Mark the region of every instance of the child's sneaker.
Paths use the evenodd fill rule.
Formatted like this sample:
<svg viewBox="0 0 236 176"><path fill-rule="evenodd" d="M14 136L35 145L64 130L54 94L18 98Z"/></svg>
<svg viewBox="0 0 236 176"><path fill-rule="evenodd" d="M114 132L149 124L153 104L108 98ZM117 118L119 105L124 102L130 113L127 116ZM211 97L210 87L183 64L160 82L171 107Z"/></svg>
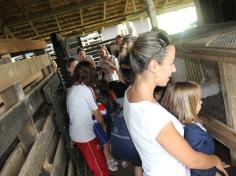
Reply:
<svg viewBox="0 0 236 176"><path fill-rule="evenodd" d="M112 161L113 160L109 160L107 161L108 169L113 172L116 171L118 171L118 169L117 165L114 165Z"/></svg>
<svg viewBox="0 0 236 176"><path fill-rule="evenodd" d="M118 165L119 165L118 161L113 158L112 158L109 160L113 163L112 164L117 166Z"/></svg>
<svg viewBox="0 0 236 176"><path fill-rule="evenodd" d="M124 168L126 168L129 164L130 163L124 160L121 162L121 166Z"/></svg>

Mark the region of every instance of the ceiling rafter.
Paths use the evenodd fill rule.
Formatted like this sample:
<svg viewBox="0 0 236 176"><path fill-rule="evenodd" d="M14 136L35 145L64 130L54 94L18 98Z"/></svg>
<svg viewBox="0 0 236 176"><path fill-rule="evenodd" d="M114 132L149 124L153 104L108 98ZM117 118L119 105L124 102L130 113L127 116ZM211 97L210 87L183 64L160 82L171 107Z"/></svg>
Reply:
<svg viewBox="0 0 236 176"><path fill-rule="evenodd" d="M109 25L112 21L117 21L124 20L124 16L123 15L121 16L114 17L110 19L105 20L107 21L102 21L99 23L95 22L88 25L79 25L81 24L73 26L72 26L65 28L61 31L59 32L63 32L62 33L67 31L74 30L74 31L79 30L83 31L86 27L91 27L99 25L99 26L103 24ZM29 39L36 39L40 37L47 36L45 35L49 35L53 32L57 32L58 31L54 31L50 32L43 34L39 36L36 36Z"/></svg>
<svg viewBox="0 0 236 176"><path fill-rule="evenodd" d="M106 2L104 2L103 7L103 19L105 22L106 18Z"/></svg>
<svg viewBox="0 0 236 176"><path fill-rule="evenodd" d="M53 13L52 11L37 15L29 17L28 16L28 20L32 21L47 18L49 17L61 15L73 12L74 11L76 11L80 9L87 8L100 4L104 3L105 2L114 1L112 0L87 0L85 3L85 1L80 3L80 5L75 5L73 4L64 8L60 10L55 10ZM19 19L17 20L12 20L4 21L4 25L7 26L11 26L13 25L25 23L25 19Z"/></svg>
<svg viewBox="0 0 236 176"><path fill-rule="evenodd" d="M135 5L135 0L131 0L132 6L134 13L138 12L137 11L136 4Z"/></svg>
<svg viewBox="0 0 236 176"><path fill-rule="evenodd" d="M83 11L80 7L80 20L82 25L84 25L83 15Z"/></svg>
<svg viewBox="0 0 236 176"><path fill-rule="evenodd" d="M129 0L126 0L125 4L124 13L125 14L126 14L128 6Z"/></svg>
<svg viewBox="0 0 236 176"><path fill-rule="evenodd" d="M56 15L54 15L55 20L59 30L60 32L61 28L61 27L58 19ZM53 12L55 12L55 9L51 0L48 0L48 1Z"/></svg>
<svg viewBox="0 0 236 176"><path fill-rule="evenodd" d="M6 27L4 27L5 35L8 40L8 37L9 39L8 34L12 37L11 38L15 39L15 37L13 33Z"/></svg>
<svg viewBox="0 0 236 176"><path fill-rule="evenodd" d="M29 17L27 13L23 8L20 2L21 1L13 0L12 0L13 2L16 6L20 12L24 14L26 20L36 35L38 36L39 34L37 30L33 24L31 20L28 19L28 17Z"/></svg>
<svg viewBox="0 0 236 176"><path fill-rule="evenodd" d="M164 4L164 8L166 8L168 1L169 0L166 0Z"/></svg>

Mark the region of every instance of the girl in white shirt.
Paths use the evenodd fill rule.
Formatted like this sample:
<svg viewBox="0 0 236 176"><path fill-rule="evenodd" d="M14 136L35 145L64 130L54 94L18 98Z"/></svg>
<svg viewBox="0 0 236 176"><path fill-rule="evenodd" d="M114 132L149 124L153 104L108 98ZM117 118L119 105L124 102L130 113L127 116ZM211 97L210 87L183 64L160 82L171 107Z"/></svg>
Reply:
<svg viewBox="0 0 236 176"><path fill-rule="evenodd" d="M225 171L220 159L214 155L207 155L193 150L183 137L184 131L181 123L172 115L159 104L158 104L153 96L153 92L156 86L166 86L172 73L176 71L174 63L175 53L175 47L169 44L168 38L162 32L148 32L138 37L134 44L130 54L130 64L135 76L133 85L126 91L124 103L124 115L130 134L142 160L142 166L144 170L144 175L149 176L190 176L189 168L204 169L210 168L215 166L220 170Z"/></svg>

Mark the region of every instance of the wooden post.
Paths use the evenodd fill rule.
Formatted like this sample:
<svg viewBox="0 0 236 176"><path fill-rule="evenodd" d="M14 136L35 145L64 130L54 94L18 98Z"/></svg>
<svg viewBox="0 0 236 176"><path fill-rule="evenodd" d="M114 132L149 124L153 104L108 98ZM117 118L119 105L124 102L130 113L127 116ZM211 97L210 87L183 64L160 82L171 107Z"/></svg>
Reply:
<svg viewBox="0 0 236 176"><path fill-rule="evenodd" d="M12 62L11 55L9 54L4 54L3 56L2 54L0 61L0 65L3 64Z"/></svg>
<svg viewBox="0 0 236 176"><path fill-rule="evenodd" d="M236 84L235 76L236 74L236 64L224 62L219 62L219 67L221 78L222 89L224 100L226 115L226 119L227 125L234 129L236 129L236 88L235 90ZM231 160L232 165L236 165L236 151L234 150L230 150Z"/></svg>
<svg viewBox="0 0 236 176"><path fill-rule="evenodd" d="M1 92L1 98L4 103L3 110L2 108L1 113L5 112L7 110L13 105L17 103L18 101L22 100L25 96L22 86L18 83Z"/></svg>
<svg viewBox="0 0 236 176"><path fill-rule="evenodd" d="M156 17L156 10L155 6L153 2L153 0L145 0L147 7L147 12L151 22L152 27L152 31L154 31L158 30L158 25Z"/></svg>

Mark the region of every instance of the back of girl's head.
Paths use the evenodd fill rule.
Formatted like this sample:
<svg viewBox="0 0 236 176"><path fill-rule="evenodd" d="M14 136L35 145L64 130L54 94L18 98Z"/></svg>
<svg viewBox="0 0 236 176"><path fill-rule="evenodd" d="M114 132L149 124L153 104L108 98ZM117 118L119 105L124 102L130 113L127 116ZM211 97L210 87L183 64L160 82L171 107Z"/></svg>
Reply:
<svg viewBox="0 0 236 176"><path fill-rule="evenodd" d="M80 46L77 50L77 54L78 54L82 51L86 51L81 47Z"/></svg>
<svg viewBox="0 0 236 176"><path fill-rule="evenodd" d="M156 60L161 64L166 54L166 48L170 43L170 41L166 34L162 31L156 32L152 31L154 32L148 32L141 35L137 38L133 45L133 47L130 52L130 61L131 67L135 75L138 74L142 73L147 67L151 59L155 59Z"/></svg>
<svg viewBox="0 0 236 176"><path fill-rule="evenodd" d="M113 91L116 96L116 98L120 98L124 97L125 92L128 87L129 86L124 83L119 81L112 81L110 82L109 82L108 86L108 90Z"/></svg>
<svg viewBox="0 0 236 176"><path fill-rule="evenodd" d="M71 63L77 60L74 58L68 58L66 65L67 63L67 67L70 67Z"/></svg>
<svg viewBox="0 0 236 176"><path fill-rule="evenodd" d="M86 85L91 85L93 83L94 79L94 71L93 67L91 63L87 61L80 61L76 67L74 71L74 79L76 83L80 84L82 83Z"/></svg>
<svg viewBox="0 0 236 176"><path fill-rule="evenodd" d="M199 121L198 116L198 112L197 107L199 103L201 100L201 90L200 85L195 82L190 81L186 82L178 82L170 84L166 89L165 93L162 99L161 104L170 112L178 118L181 122L186 123L191 123L194 121Z"/></svg>

